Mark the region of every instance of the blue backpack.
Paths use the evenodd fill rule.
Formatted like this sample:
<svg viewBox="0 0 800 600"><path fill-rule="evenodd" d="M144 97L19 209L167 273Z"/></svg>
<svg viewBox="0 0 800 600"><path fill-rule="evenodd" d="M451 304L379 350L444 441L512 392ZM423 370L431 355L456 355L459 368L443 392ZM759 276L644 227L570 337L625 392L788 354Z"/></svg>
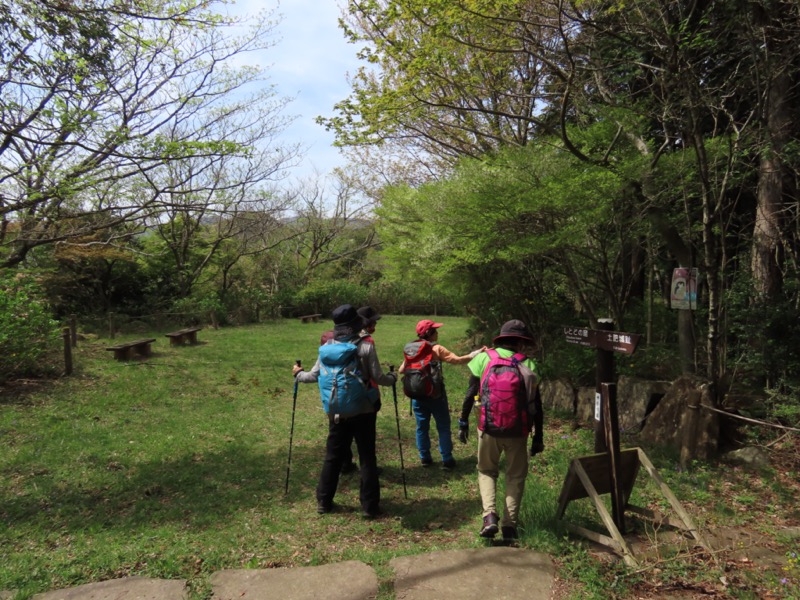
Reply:
<svg viewBox="0 0 800 600"><path fill-rule="evenodd" d="M330 415L340 415L344 417L360 414L374 410L369 387L369 382L365 381L358 355L359 339L354 343L331 340L319 348L320 371L318 381L324 411Z"/></svg>

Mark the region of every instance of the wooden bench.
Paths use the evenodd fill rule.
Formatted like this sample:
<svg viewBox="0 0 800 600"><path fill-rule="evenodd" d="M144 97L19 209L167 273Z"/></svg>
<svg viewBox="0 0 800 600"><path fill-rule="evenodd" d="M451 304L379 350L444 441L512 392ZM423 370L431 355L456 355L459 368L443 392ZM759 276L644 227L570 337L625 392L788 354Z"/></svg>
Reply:
<svg viewBox="0 0 800 600"><path fill-rule="evenodd" d="M130 341L106 348L107 351L113 351L115 360L127 360L131 357L133 353L146 357L151 355L151 344L156 341L154 338Z"/></svg>
<svg viewBox="0 0 800 600"><path fill-rule="evenodd" d="M197 344L197 332L203 329L201 327L192 327L186 328L165 334L166 337L170 338L170 345L173 346L183 345L187 341L191 344Z"/></svg>
<svg viewBox="0 0 800 600"><path fill-rule="evenodd" d="M314 322L318 322L320 318L323 315L319 314L313 314L311 315L307 315L299 317L302 323Z"/></svg>

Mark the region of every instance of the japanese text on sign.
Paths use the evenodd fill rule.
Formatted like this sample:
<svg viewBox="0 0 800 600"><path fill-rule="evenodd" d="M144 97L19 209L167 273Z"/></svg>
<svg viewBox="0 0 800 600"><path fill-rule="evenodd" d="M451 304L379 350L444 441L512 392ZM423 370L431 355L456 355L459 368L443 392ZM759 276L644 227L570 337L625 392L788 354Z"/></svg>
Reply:
<svg viewBox="0 0 800 600"><path fill-rule="evenodd" d="M595 347L595 337L596 331L587 328L575 327L564 327L564 332L567 343L573 343L588 347Z"/></svg>
<svg viewBox="0 0 800 600"><path fill-rule="evenodd" d="M636 348L640 338L640 334L613 331L599 330L595 330L583 327L564 327L564 333L566 342L580 345L586 347L598 348L603 350L619 352L627 354L632 354Z"/></svg>

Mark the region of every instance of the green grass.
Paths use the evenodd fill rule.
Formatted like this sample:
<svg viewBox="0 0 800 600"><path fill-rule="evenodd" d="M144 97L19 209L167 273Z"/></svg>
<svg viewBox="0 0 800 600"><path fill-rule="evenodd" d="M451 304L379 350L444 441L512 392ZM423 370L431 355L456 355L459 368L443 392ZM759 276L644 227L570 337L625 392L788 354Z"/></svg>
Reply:
<svg viewBox="0 0 800 600"><path fill-rule="evenodd" d="M149 359L117 363L105 349L111 339L81 340L75 356L76 375L48 383L24 382L0 395L0 590L15 590L18 600L48 590L130 575L188 579L192 598L209 598L208 576L219 569L314 565L353 559L372 565L381 577L380 599L393 598L388 561L395 556L447 549L479 547L480 504L475 469L475 435L466 446L455 441L456 472L421 468L414 445L414 421L401 391L398 400L408 498L404 498L392 390L383 387L383 407L378 417L378 461L382 468L382 507L388 516L372 522L360 518L357 475L343 476L336 500L342 509L330 515L317 516L314 495L327 430L316 385L300 385L297 396L289 493L284 493L293 398L292 363L299 357L308 368L314 363L318 338L328 323L308 324L287 320L255 326L200 331L198 346L171 348L162 331L148 334L158 340ZM593 431L572 426L572 421L546 416L546 452L533 460L522 509L522 546L553 554L561 571L575 582L575 597L624 597L624 589L642 579L640 574L626 580L617 567L592 560L583 544L567 538L562 522L555 519L560 490L571 458L591 453ZM417 316L383 316L375 336L382 365L401 363L403 345L412 338ZM468 377L466 367L444 366L453 420L457 418ZM468 324L466 319L444 317L439 342L459 354L470 350L462 344ZM597 529L598 516L587 500L571 503L567 519ZM669 481L685 493L717 483L713 472L698 471L702 486L682 475ZM651 487L645 483L634 491L637 504L657 502ZM750 506L758 502L746 481L736 494Z"/></svg>

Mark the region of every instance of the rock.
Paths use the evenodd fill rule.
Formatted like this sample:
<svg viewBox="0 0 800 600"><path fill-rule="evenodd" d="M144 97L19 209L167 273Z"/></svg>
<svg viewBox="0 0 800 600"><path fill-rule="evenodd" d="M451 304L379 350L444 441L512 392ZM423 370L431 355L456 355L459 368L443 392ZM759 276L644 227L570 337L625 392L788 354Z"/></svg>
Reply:
<svg viewBox="0 0 800 600"><path fill-rule="evenodd" d="M544 410L553 410L574 415L575 413L576 392L572 385L567 381L562 379L556 380L548 380L542 381L540 388L543 406Z"/></svg>
<svg viewBox="0 0 800 600"><path fill-rule="evenodd" d="M576 418L579 423L594 423L595 407L595 388L583 387L577 389L576 413L575 411Z"/></svg>
<svg viewBox="0 0 800 600"><path fill-rule="evenodd" d="M761 447L749 446L728 452L724 455L724 459L729 462L737 464L754 469L760 469L769 466L769 454L767 450Z"/></svg>
<svg viewBox="0 0 800 600"><path fill-rule="evenodd" d="M652 412L667 392L672 384L668 381L650 380L640 379L624 376L620 376L617 383L617 398L619 426L622 431L640 430L647 415Z"/></svg>
<svg viewBox="0 0 800 600"><path fill-rule="evenodd" d="M690 437L692 459L708 459L716 453L718 445L720 425L719 415L714 412L702 409L702 406L714 407L714 400L711 395L708 382L700 378L689 376L682 376L673 383L659 403L648 417L640 434L641 439L655 445L670 447L680 451L685 441L686 429L691 422L688 406L693 405L699 400L700 406L694 424L694 432Z"/></svg>
<svg viewBox="0 0 800 600"><path fill-rule="evenodd" d="M161 600L165 599L182 600L188 598L188 594L185 580L152 579L136 576L87 584L62 590L57 590L34 595L34 600L117 600L124 597L133 600Z"/></svg>
<svg viewBox="0 0 800 600"><path fill-rule="evenodd" d="M379 589L378 579L374 570L363 562L350 560L338 563L309 567L262 569L234 569L218 571L211 576L212 600L227 600L280 598L282 600L313 600L321 598L336 600L368 600L377 597Z"/></svg>

